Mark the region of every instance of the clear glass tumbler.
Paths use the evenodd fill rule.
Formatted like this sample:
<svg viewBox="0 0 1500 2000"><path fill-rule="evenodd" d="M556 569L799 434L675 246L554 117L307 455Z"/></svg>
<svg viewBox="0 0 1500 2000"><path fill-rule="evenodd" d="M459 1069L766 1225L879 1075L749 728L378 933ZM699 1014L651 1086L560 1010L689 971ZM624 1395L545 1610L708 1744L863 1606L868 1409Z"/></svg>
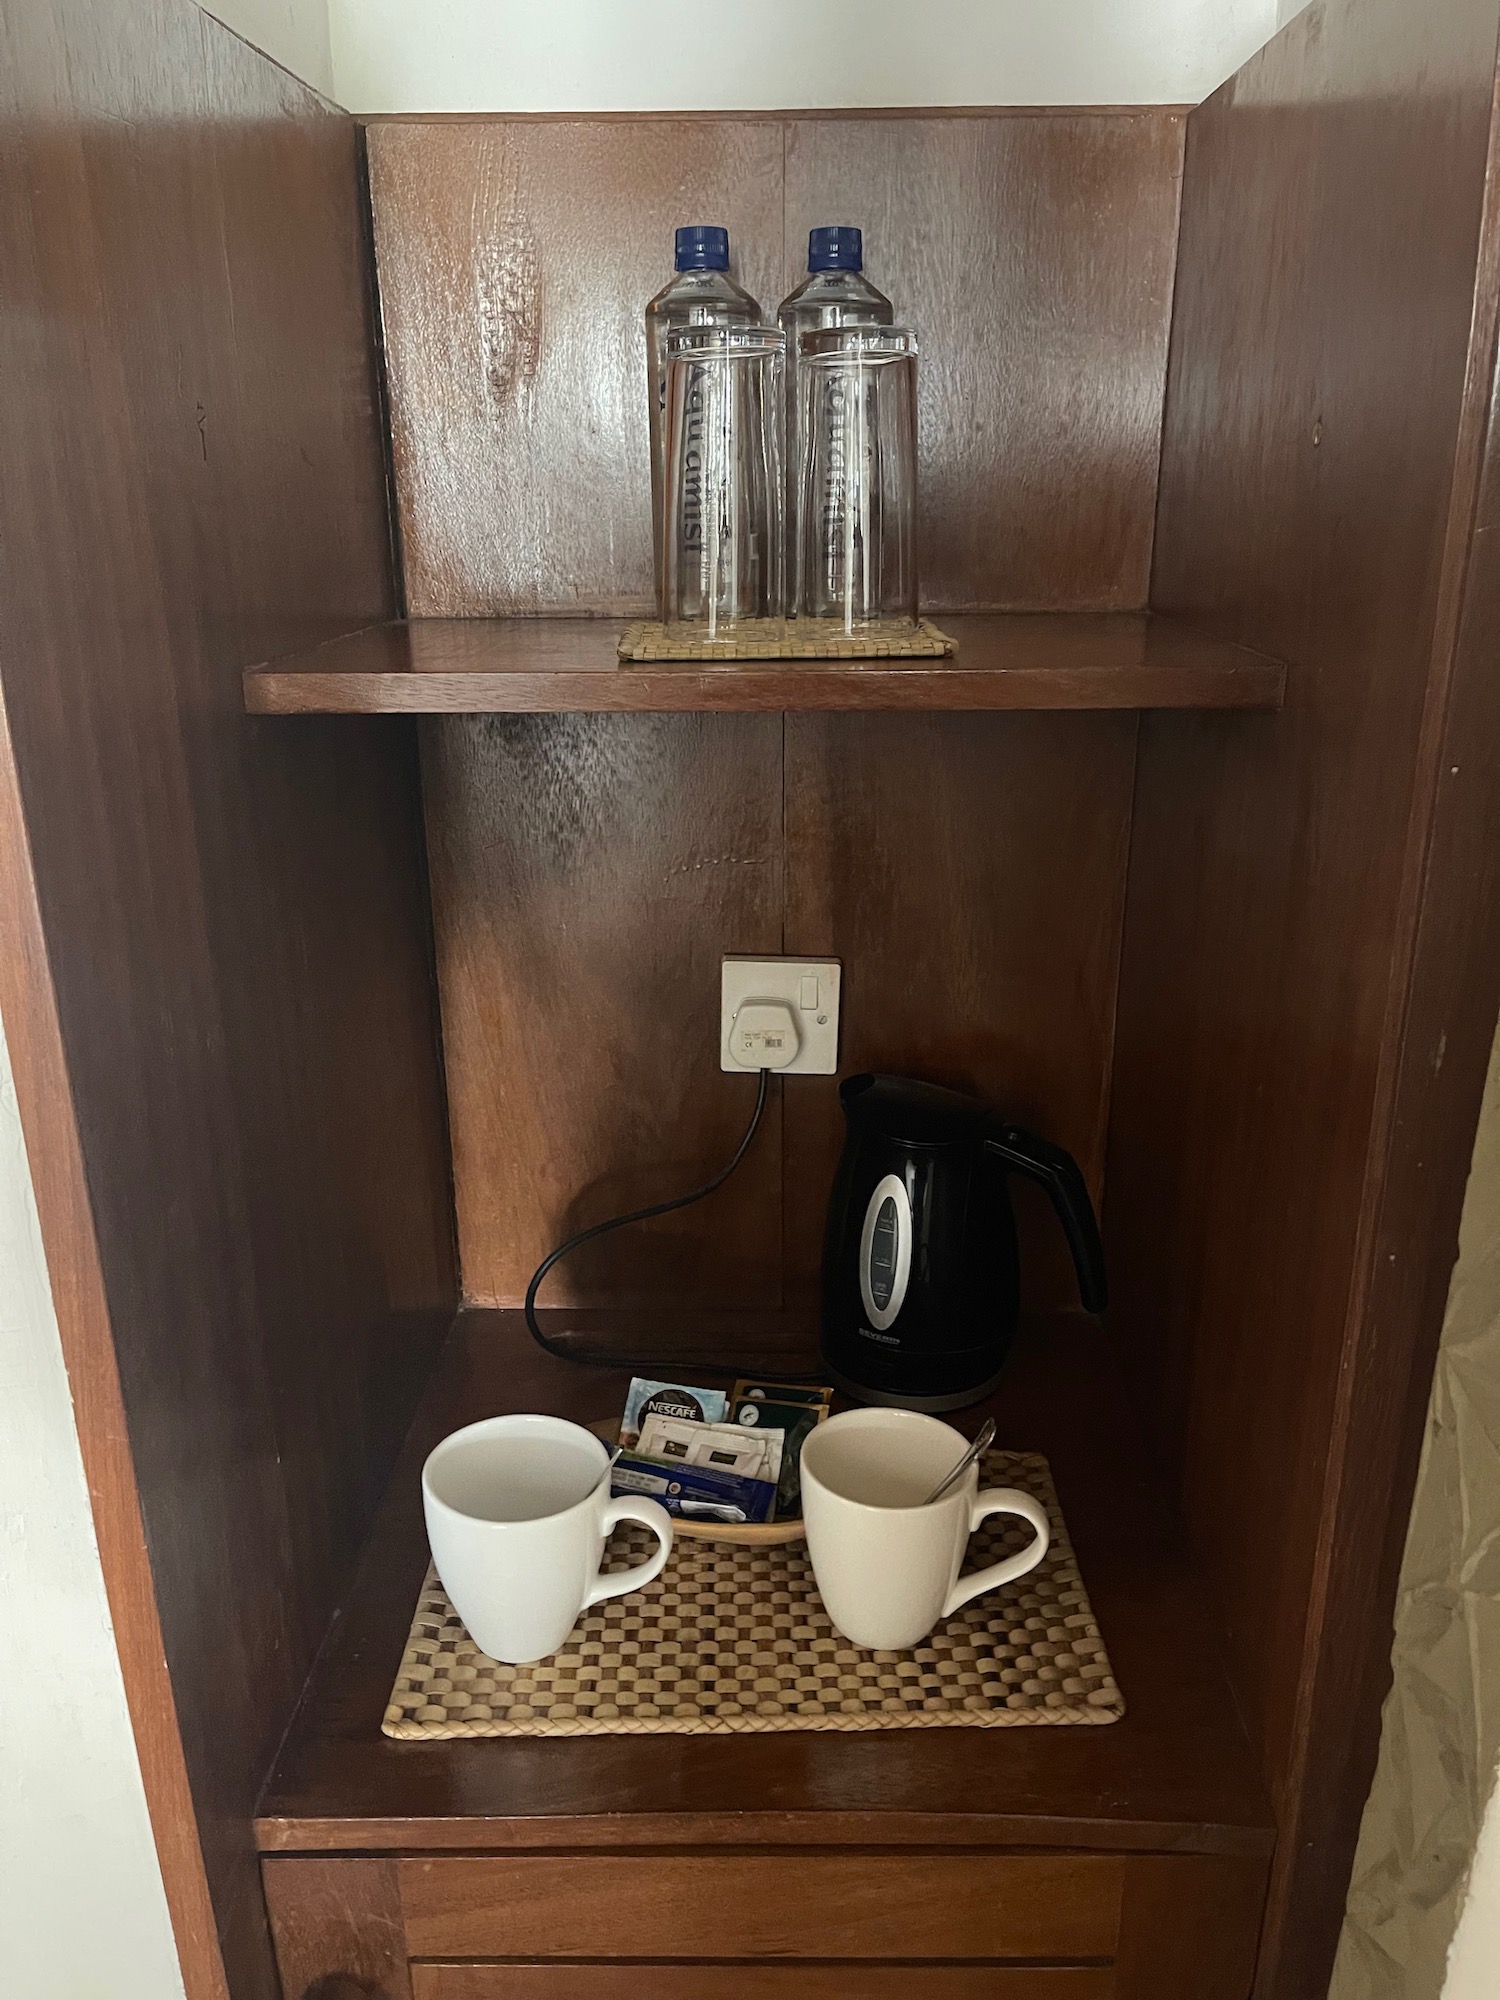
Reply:
<svg viewBox="0 0 1500 2000"><path fill-rule="evenodd" d="M916 539L916 337L909 329L868 325L849 325L802 334L799 344L801 462L794 499L795 616L828 623L849 637L874 624L913 628L918 610Z"/></svg>
<svg viewBox="0 0 1500 2000"><path fill-rule="evenodd" d="M686 627L708 639L730 636L745 621L779 619L785 616L782 446L786 339L779 328L694 326L668 335L664 533L661 618L672 627Z"/></svg>

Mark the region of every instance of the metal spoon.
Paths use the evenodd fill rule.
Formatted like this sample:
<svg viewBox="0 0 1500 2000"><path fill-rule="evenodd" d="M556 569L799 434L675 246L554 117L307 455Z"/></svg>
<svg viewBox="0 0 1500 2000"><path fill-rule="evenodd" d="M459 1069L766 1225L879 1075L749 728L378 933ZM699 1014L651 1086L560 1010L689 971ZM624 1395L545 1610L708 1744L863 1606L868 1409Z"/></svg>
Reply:
<svg viewBox="0 0 1500 2000"><path fill-rule="evenodd" d="M609 1482L614 1467L624 1451L624 1446L618 1443L610 1453L606 1466L591 1491L591 1495L599 1490L601 1486Z"/></svg>
<svg viewBox="0 0 1500 2000"><path fill-rule="evenodd" d="M943 1496L954 1484L974 1461L988 1448L994 1437L996 1429L995 1421L991 1418L985 1421L974 1440L949 1473L927 1497L923 1504L931 1505Z"/></svg>

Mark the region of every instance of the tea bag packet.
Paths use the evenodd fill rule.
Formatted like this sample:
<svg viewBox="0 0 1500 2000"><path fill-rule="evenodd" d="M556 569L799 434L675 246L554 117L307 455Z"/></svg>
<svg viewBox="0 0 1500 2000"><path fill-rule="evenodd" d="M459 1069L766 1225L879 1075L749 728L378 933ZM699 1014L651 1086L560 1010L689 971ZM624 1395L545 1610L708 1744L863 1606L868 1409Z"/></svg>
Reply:
<svg viewBox="0 0 1500 2000"><path fill-rule="evenodd" d="M801 1514L800 1455L804 1439L828 1414L832 1396L831 1390L740 1379L729 1397L730 1425L751 1436L780 1430L784 1438L780 1459L775 1517L780 1520L797 1519Z"/></svg>

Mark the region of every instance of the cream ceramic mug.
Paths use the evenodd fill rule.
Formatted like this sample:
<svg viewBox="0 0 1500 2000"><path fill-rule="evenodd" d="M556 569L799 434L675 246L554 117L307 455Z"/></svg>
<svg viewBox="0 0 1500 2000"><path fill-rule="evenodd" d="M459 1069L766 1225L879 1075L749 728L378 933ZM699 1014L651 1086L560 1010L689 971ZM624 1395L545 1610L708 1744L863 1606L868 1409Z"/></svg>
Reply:
<svg viewBox="0 0 1500 2000"><path fill-rule="evenodd" d="M670 1517L657 1502L637 1497L610 1499L608 1478L609 1452L594 1434L565 1420L543 1415L505 1415L472 1424L446 1437L428 1456L422 1477L425 1518L433 1558L445 1589L475 1643L492 1658L514 1664L542 1659L561 1648L584 1608L645 1586L661 1572L673 1543ZM654 1531L660 1546L647 1562L621 1573L599 1574L605 1543L613 1526L630 1519Z"/></svg>
<svg viewBox="0 0 1500 2000"><path fill-rule="evenodd" d="M800 1472L809 1554L820 1594L834 1627L858 1646L900 1652L920 1643L942 1619L976 1596L1025 1574L1043 1560L1051 1532L1045 1510L1031 1495L1013 1487L978 1490L978 1466L971 1466L953 1490L931 1506L922 1503L966 1451L969 1440L934 1417L900 1409L862 1408L831 1417L809 1434L802 1447ZM1013 1513L1030 1523L1035 1536L1026 1549L961 1579L958 1575L970 1535L986 1517L998 1513Z"/></svg>

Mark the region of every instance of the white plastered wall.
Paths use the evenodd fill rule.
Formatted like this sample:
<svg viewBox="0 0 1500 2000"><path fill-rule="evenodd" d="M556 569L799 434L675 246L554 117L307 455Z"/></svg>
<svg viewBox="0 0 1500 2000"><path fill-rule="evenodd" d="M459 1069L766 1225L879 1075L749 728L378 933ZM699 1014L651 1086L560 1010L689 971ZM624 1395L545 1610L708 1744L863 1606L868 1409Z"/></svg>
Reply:
<svg viewBox="0 0 1500 2000"><path fill-rule="evenodd" d="M329 0L335 96L354 111L755 109L976 104L1196 103L1276 32L1278 0L923 0L714 0L435 0Z"/></svg>
<svg viewBox="0 0 1500 2000"><path fill-rule="evenodd" d="M0 1034L0 1691L0 1991L16 2000L180 2000L183 1990L114 1643L7 1051Z"/></svg>
<svg viewBox="0 0 1500 2000"><path fill-rule="evenodd" d="M237 34L327 97L336 98L331 50L329 0L214 0L203 9L232 29ZM427 0L406 0L415 26L427 14Z"/></svg>

